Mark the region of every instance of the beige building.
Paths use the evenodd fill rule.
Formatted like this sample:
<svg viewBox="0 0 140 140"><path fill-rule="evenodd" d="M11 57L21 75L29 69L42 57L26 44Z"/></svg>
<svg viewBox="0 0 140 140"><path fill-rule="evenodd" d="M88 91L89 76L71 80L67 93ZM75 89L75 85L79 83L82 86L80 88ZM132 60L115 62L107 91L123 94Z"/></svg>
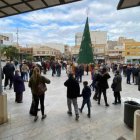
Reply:
<svg viewBox="0 0 140 140"><path fill-rule="evenodd" d="M106 57L106 61L111 63L115 62L120 63L125 63L126 61L126 51L125 44L134 44L135 40L133 39L129 39L125 37L119 37L117 41L108 41L107 46Z"/></svg>
<svg viewBox="0 0 140 140"><path fill-rule="evenodd" d="M64 48L63 58L67 60L71 60L71 47L67 45L65 45Z"/></svg>
<svg viewBox="0 0 140 140"><path fill-rule="evenodd" d="M108 52L108 58L107 56L106 62L112 63L116 62L114 63L124 63L124 53L125 51L124 46L116 46L112 49L109 49Z"/></svg>
<svg viewBox="0 0 140 140"><path fill-rule="evenodd" d="M58 50L51 48L47 46L34 46L33 49L33 56L36 57L42 58L47 57L56 59L60 59L62 57L62 53Z"/></svg>
<svg viewBox="0 0 140 140"><path fill-rule="evenodd" d="M137 41L133 42L126 42L124 43L125 49L125 63L140 63L140 42L135 42Z"/></svg>
<svg viewBox="0 0 140 140"><path fill-rule="evenodd" d="M96 44L92 46L93 48L94 60L95 58L96 62L100 62L101 63L105 61L105 54L106 48L106 44Z"/></svg>
<svg viewBox="0 0 140 140"><path fill-rule="evenodd" d="M71 48L71 53L73 56L77 56L79 54L80 46L79 44L79 46L75 46Z"/></svg>

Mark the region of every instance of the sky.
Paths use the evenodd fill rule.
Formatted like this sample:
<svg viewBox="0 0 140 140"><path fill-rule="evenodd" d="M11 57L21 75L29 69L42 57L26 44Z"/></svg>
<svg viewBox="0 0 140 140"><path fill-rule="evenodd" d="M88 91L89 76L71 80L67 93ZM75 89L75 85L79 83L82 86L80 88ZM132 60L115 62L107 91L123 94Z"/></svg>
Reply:
<svg viewBox="0 0 140 140"><path fill-rule="evenodd" d="M50 8L45 9L27 13L19 15L3 18L0 19L0 33L13 33L14 37L14 41L16 42L16 33L18 27L19 39L19 44L25 46L29 44L43 44L52 42L53 43L61 43L66 44L71 46L75 45L75 34L78 32L83 32L87 16L87 10L88 8L89 25L91 31L107 31L107 35L109 40L117 40L119 36L123 36L129 38L133 38L138 41L140 41L140 7L131 8L123 10L117 10L117 7L119 0L82 0L82 1Z"/></svg>

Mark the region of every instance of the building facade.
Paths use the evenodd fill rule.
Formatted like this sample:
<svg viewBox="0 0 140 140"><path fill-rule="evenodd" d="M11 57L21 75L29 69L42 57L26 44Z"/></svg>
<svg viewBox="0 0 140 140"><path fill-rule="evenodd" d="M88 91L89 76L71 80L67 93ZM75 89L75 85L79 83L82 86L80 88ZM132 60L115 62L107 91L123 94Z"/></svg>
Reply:
<svg viewBox="0 0 140 140"><path fill-rule="evenodd" d="M129 57L130 59L130 56L127 56L126 54L127 48L126 50L125 43L126 45L129 44L135 44L136 41L133 39L129 39L125 37L119 37L117 41L108 41L107 44L106 58L106 62L111 63L126 63Z"/></svg>
<svg viewBox="0 0 140 140"><path fill-rule="evenodd" d="M108 63L124 63L124 53L125 51L124 46L116 46L112 49L109 49L108 52L108 59L105 61Z"/></svg>
<svg viewBox="0 0 140 140"><path fill-rule="evenodd" d="M126 42L124 43L125 49L125 63L129 63L133 64L134 63L140 63L140 42Z"/></svg>
<svg viewBox="0 0 140 140"><path fill-rule="evenodd" d="M33 56L37 58L48 58L57 59L61 59L62 55L62 53L58 50L45 46L41 46L39 47L33 47Z"/></svg>
<svg viewBox="0 0 140 140"><path fill-rule="evenodd" d="M0 44L3 45L13 45L13 34L9 33L3 33L1 34L0 35Z"/></svg>

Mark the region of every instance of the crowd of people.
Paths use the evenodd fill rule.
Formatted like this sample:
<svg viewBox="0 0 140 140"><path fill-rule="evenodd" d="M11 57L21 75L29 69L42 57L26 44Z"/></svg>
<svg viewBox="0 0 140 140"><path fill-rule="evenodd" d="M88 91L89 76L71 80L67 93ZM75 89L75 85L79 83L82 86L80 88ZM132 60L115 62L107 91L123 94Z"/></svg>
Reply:
<svg viewBox="0 0 140 140"><path fill-rule="evenodd" d="M27 62L25 61L19 64L12 61L7 61L5 65L2 70L2 78L4 81L4 89L5 91L8 85L10 91L13 85L15 96L15 102L19 103L23 103L23 92L25 91L25 87L24 82L28 82L29 89L31 87L32 97L32 103L30 111L33 116L35 116L34 121L38 121L38 113L36 113L40 110L38 107L40 102L42 116L42 120L46 118L46 114L44 112L44 105L45 93L47 90L46 84L50 84L50 80L44 76L48 71L52 70L52 76L61 77L61 70L65 70L68 77L64 84L67 88L67 99L68 113L71 117L72 113L72 103L75 111L75 119L78 120L79 118L79 111L81 114L86 103L89 111L87 115L90 119L91 115L91 102L90 100L92 91L94 91L93 99L97 101L98 105L100 105L101 95L103 94L105 105L107 107L109 107L107 96L107 89L109 88L108 81L111 77L109 73L111 69L114 74L113 80L111 86L112 90L114 93L114 100L113 104L116 105L121 104L121 96L120 92L122 91L122 79L124 75L126 78L126 84L131 84L131 80L135 85L138 85L138 90L140 90L140 65L110 64L85 64L87 65L82 64L78 65L78 64L72 62L62 61L44 61L39 64L34 62ZM82 81L82 77L85 71L87 75L91 74L92 83L89 84L88 79L87 81ZM78 108L77 97L83 97L82 107ZM79 83L83 82L83 88L80 94L80 88Z"/></svg>

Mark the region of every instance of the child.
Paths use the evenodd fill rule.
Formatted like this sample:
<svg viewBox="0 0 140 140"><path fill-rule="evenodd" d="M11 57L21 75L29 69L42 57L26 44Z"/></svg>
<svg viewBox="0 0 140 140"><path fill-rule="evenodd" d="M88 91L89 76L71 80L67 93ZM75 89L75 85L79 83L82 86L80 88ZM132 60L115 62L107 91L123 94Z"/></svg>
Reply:
<svg viewBox="0 0 140 140"><path fill-rule="evenodd" d="M19 74L19 70L17 70L15 71L14 80L14 86L15 98L15 102L20 103L22 103L23 91L25 91L24 81L22 79Z"/></svg>
<svg viewBox="0 0 140 140"><path fill-rule="evenodd" d="M91 94L91 90L89 86L88 87L88 83L89 82L85 81L83 83L84 89L83 87L82 93L83 94L79 95L83 97L83 102L81 108L79 109L82 114L82 111L84 107L85 104L87 104L88 110L88 114L86 115L90 118L91 113L90 108L91 104L90 100Z"/></svg>

